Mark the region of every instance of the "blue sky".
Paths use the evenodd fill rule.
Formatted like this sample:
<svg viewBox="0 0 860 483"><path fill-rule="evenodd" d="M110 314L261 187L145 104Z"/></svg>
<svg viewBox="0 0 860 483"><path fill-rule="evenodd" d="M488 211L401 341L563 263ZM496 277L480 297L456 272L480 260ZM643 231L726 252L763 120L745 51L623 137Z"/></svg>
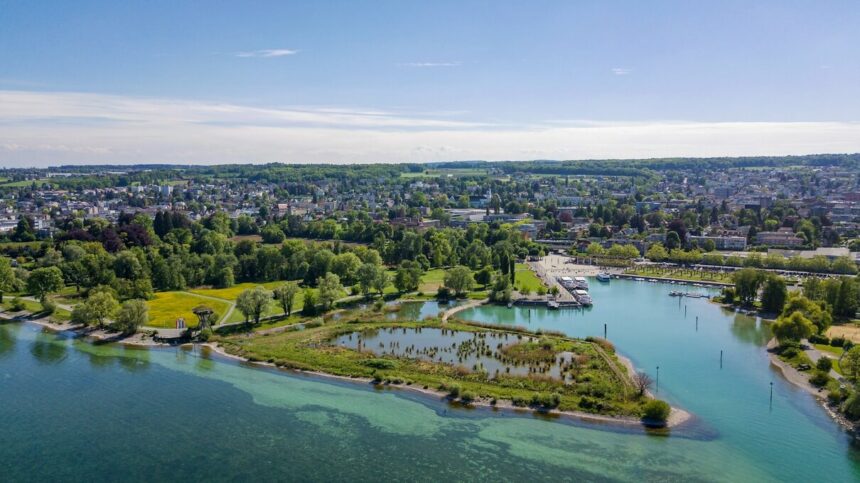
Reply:
<svg viewBox="0 0 860 483"><path fill-rule="evenodd" d="M0 163L5 166L67 163L198 162L382 162L469 159L514 159L766 154L860 151L860 1L698 1L346 2L6 1L0 0Z"/></svg>

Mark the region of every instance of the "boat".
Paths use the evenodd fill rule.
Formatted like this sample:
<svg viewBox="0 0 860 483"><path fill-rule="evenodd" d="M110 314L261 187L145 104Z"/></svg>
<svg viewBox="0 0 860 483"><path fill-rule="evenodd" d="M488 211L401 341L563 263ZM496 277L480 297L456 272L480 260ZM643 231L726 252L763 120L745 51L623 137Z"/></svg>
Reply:
<svg viewBox="0 0 860 483"><path fill-rule="evenodd" d="M587 290L588 290L588 284L587 280L583 277L574 277L574 288L578 289Z"/></svg>
<svg viewBox="0 0 860 483"><path fill-rule="evenodd" d="M640 277L636 277L634 280L638 282L641 282L645 280L645 279Z"/></svg>
<svg viewBox="0 0 860 483"><path fill-rule="evenodd" d="M582 289L578 289L574 291L574 295L576 299L581 305L586 306L592 306L592 300L588 293Z"/></svg>
<svg viewBox="0 0 860 483"><path fill-rule="evenodd" d="M548 309L553 310L558 310L560 306L558 302L556 301L549 301L547 304Z"/></svg>
<svg viewBox="0 0 860 483"><path fill-rule="evenodd" d="M607 272L600 272L602 273L598 273L596 277L598 281L603 282L609 282L611 279L611 275Z"/></svg>

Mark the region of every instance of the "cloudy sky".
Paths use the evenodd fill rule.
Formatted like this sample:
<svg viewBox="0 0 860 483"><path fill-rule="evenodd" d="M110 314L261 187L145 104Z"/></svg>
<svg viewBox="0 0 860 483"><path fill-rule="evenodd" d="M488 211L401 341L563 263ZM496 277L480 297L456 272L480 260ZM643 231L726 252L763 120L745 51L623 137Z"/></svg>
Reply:
<svg viewBox="0 0 860 483"><path fill-rule="evenodd" d="M850 1L630 1L429 2L283 1L224 2L0 1L0 166L43 166L69 163L384 162L463 160L569 159L859 152L860 145L860 2Z"/></svg>

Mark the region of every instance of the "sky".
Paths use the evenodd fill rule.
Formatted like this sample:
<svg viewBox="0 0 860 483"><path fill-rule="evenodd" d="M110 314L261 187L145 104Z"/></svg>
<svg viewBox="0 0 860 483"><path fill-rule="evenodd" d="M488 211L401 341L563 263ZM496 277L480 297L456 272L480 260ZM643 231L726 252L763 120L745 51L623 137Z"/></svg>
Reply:
<svg viewBox="0 0 860 483"><path fill-rule="evenodd" d="M77 164L190 163L346 163L765 155L860 152L860 2L855 0L665 1L429 1L54 1L0 0L0 166L17 167Z"/></svg>

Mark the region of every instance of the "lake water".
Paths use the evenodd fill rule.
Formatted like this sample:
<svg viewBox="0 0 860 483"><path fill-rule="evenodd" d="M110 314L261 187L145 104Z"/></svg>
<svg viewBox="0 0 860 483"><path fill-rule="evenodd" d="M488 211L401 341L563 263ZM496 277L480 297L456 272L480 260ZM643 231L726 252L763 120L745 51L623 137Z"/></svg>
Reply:
<svg viewBox="0 0 860 483"><path fill-rule="evenodd" d="M175 348L146 350L91 344L20 324L0 326L0 480L9 481L314 480L520 480L532 479L637 481L648 480L723 481L852 481L860 478L859 454L813 399L786 383L769 367L763 347L770 333L755 320L727 313L704 300L678 300L666 296L673 286L613 280L610 286L591 283L595 307L588 312L532 310L529 324L528 309L478 308L461 315L485 321L550 328L576 335L601 335L607 322L609 339L638 366L654 374L660 364L659 395L699 416L692 428L667 437L627 429L483 410L455 409L444 402L402 390L377 390L365 385L321 379L256 368L210 356L204 351ZM774 381L773 407L768 406L769 382ZM719 349L724 350L723 368L719 368Z"/></svg>

